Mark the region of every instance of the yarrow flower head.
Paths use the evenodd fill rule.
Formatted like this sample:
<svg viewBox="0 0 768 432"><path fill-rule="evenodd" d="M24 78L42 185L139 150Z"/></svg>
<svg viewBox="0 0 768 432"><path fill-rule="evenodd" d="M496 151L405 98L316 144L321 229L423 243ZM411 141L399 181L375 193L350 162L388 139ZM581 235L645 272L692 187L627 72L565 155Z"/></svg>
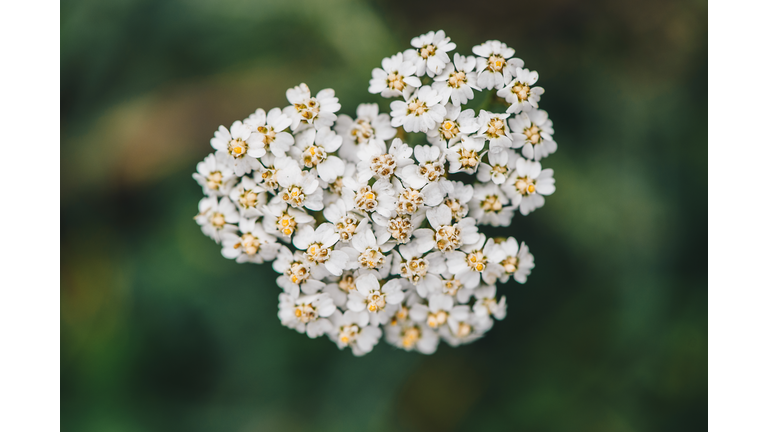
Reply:
<svg viewBox="0 0 768 432"><path fill-rule="evenodd" d="M403 350L432 354L442 341L453 347L478 340L506 315L506 283L526 283L535 265L528 245L512 237L487 237L486 226L509 227L516 212L526 216L544 205L544 197L555 193L554 171L541 165L556 149L552 119L539 106L543 89L538 86L539 73L525 69L512 48L499 41L488 41L472 48L472 56L454 52L456 45L442 30L412 38L411 48L383 59L380 68L373 69L368 92L392 99L388 104L364 103L344 115L333 88L313 94L305 83L286 90L286 108L258 109L245 119L217 129L210 141L213 151L199 163L193 176L204 194L194 218L204 234L218 244L224 257L240 263L272 263L279 288L277 315L283 325L313 338L327 336L338 348L359 356L369 353L382 341Z"/></svg>

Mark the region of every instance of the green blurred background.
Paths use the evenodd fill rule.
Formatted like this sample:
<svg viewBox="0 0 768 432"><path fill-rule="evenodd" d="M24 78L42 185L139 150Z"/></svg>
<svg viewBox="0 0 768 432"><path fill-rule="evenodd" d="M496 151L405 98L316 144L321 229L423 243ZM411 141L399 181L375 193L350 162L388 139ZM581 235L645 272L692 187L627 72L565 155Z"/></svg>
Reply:
<svg viewBox="0 0 768 432"><path fill-rule="evenodd" d="M477 2L352 1L70 0L61 3L61 343L61 424L64 431L628 431L701 431L707 428L706 157L707 2L700 0ZM201 233L192 219L202 192L190 175L207 152L214 129L245 117L256 109L286 105L284 89L304 81L314 90L335 87L345 113L353 113L357 103L383 101L366 92L371 71L386 56L407 48L411 37L442 27L465 55L487 38L506 41L539 75L546 92L541 103L554 121L559 150L544 163L555 170L558 188L545 207L526 217L516 216L508 233L530 244L537 264L528 283L499 286L509 303L509 315L478 343L454 349L443 344L432 357L399 351L382 342L371 354L358 359L324 339L313 340L281 326L276 315L278 290L269 266L239 265L221 257L219 248Z"/></svg>

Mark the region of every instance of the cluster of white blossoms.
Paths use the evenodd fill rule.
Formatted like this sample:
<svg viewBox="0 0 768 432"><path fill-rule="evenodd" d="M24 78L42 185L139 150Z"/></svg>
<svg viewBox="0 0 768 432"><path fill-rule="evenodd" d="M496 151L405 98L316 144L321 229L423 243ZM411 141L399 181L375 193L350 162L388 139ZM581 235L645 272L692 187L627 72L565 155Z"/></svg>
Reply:
<svg viewBox="0 0 768 432"><path fill-rule="evenodd" d="M373 69L369 92L393 99L389 113L381 113L377 104L359 104L355 118L337 113L341 108L332 88L313 94L304 83L287 91L288 107L257 111L228 128L221 126L210 143L216 151L199 163L194 177L205 193L195 219L204 233L221 245L223 256L240 262L271 262L279 284L278 317L284 325L313 338L325 335L342 348L349 347L354 355L368 354L382 338L396 347L431 354L442 340L453 346L475 341L506 315L506 297L497 295L497 284L513 279L524 284L535 263L527 245L512 238L489 238L478 230L481 225L508 227L516 211L525 216L541 206L555 189L552 169L542 169L540 160L556 151L551 120L538 104L544 89L536 86L538 74L525 68L513 49L496 40L473 47L474 57L451 53L457 46L441 30L413 38L412 48L383 60L381 68ZM487 90L489 95L476 111L466 106Z"/></svg>

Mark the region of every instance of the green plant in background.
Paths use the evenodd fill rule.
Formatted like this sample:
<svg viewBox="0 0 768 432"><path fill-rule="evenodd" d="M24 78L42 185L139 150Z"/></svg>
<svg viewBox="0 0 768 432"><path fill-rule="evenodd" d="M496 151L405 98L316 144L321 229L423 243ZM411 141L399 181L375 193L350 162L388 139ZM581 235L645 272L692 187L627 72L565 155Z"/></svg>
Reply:
<svg viewBox="0 0 768 432"><path fill-rule="evenodd" d="M62 429L75 431L342 430L700 431L706 429L706 258L706 152L706 3L693 0L609 2L541 1L523 20L514 3L494 1L471 7L461 3L388 1L119 1L74 0L62 3L61 61L62 109L62 293ZM345 113L355 118L355 101L373 103L379 98L367 92L372 67L408 43L411 35L442 26L463 51L488 38L511 42L528 64L546 73L544 107L556 122L558 141L568 142L543 162L558 173L558 194L531 218L516 217L509 228L485 226L490 237L513 235L535 246L536 269L526 284L506 291L508 316L481 340L458 349L440 349L432 356L414 356L383 343L365 357L355 358L321 338L314 340L284 328L275 317L276 277L269 265L246 266L221 258L220 249L191 223L201 188L188 178L198 161L211 151L208 140L218 125L246 118L256 106L285 106L285 89L304 81L314 90L333 87ZM475 97L472 108L500 112L498 101ZM498 25L489 25L488 9L498 12ZM311 401L298 395L311 386ZM406 139L408 143L423 144L426 139Z"/></svg>

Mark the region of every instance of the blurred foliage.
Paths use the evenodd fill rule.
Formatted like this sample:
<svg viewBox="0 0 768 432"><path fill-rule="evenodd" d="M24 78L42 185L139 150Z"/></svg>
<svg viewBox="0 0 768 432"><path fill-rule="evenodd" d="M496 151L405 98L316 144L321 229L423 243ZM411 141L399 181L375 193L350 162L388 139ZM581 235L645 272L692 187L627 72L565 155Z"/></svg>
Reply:
<svg viewBox="0 0 768 432"><path fill-rule="evenodd" d="M707 3L702 0L591 1L545 0L536 3L383 0L353 1L70 0L61 4L62 170L61 363L62 429L66 431L462 431L702 431L707 427L706 160ZM499 286L509 301L509 316L477 343L456 349L442 345L432 357L399 351L383 343L359 360L325 339L311 340L281 326L276 315L278 290L269 266L238 265L221 257L218 247L202 235L192 219L202 192L190 175L207 152L213 131L262 107L285 106L284 89L305 81L313 90L335 87L345 113L353 113L357 103L378 100L366 92L370 72L384 57L406 48L411 37L442 27L465 55L485 39L505 40L541 77L542 105L554 120L559 151L544 162L555 170L558 191L530 217L517 216L507 233L529 243L538 264L527 284Z"/></svg>

